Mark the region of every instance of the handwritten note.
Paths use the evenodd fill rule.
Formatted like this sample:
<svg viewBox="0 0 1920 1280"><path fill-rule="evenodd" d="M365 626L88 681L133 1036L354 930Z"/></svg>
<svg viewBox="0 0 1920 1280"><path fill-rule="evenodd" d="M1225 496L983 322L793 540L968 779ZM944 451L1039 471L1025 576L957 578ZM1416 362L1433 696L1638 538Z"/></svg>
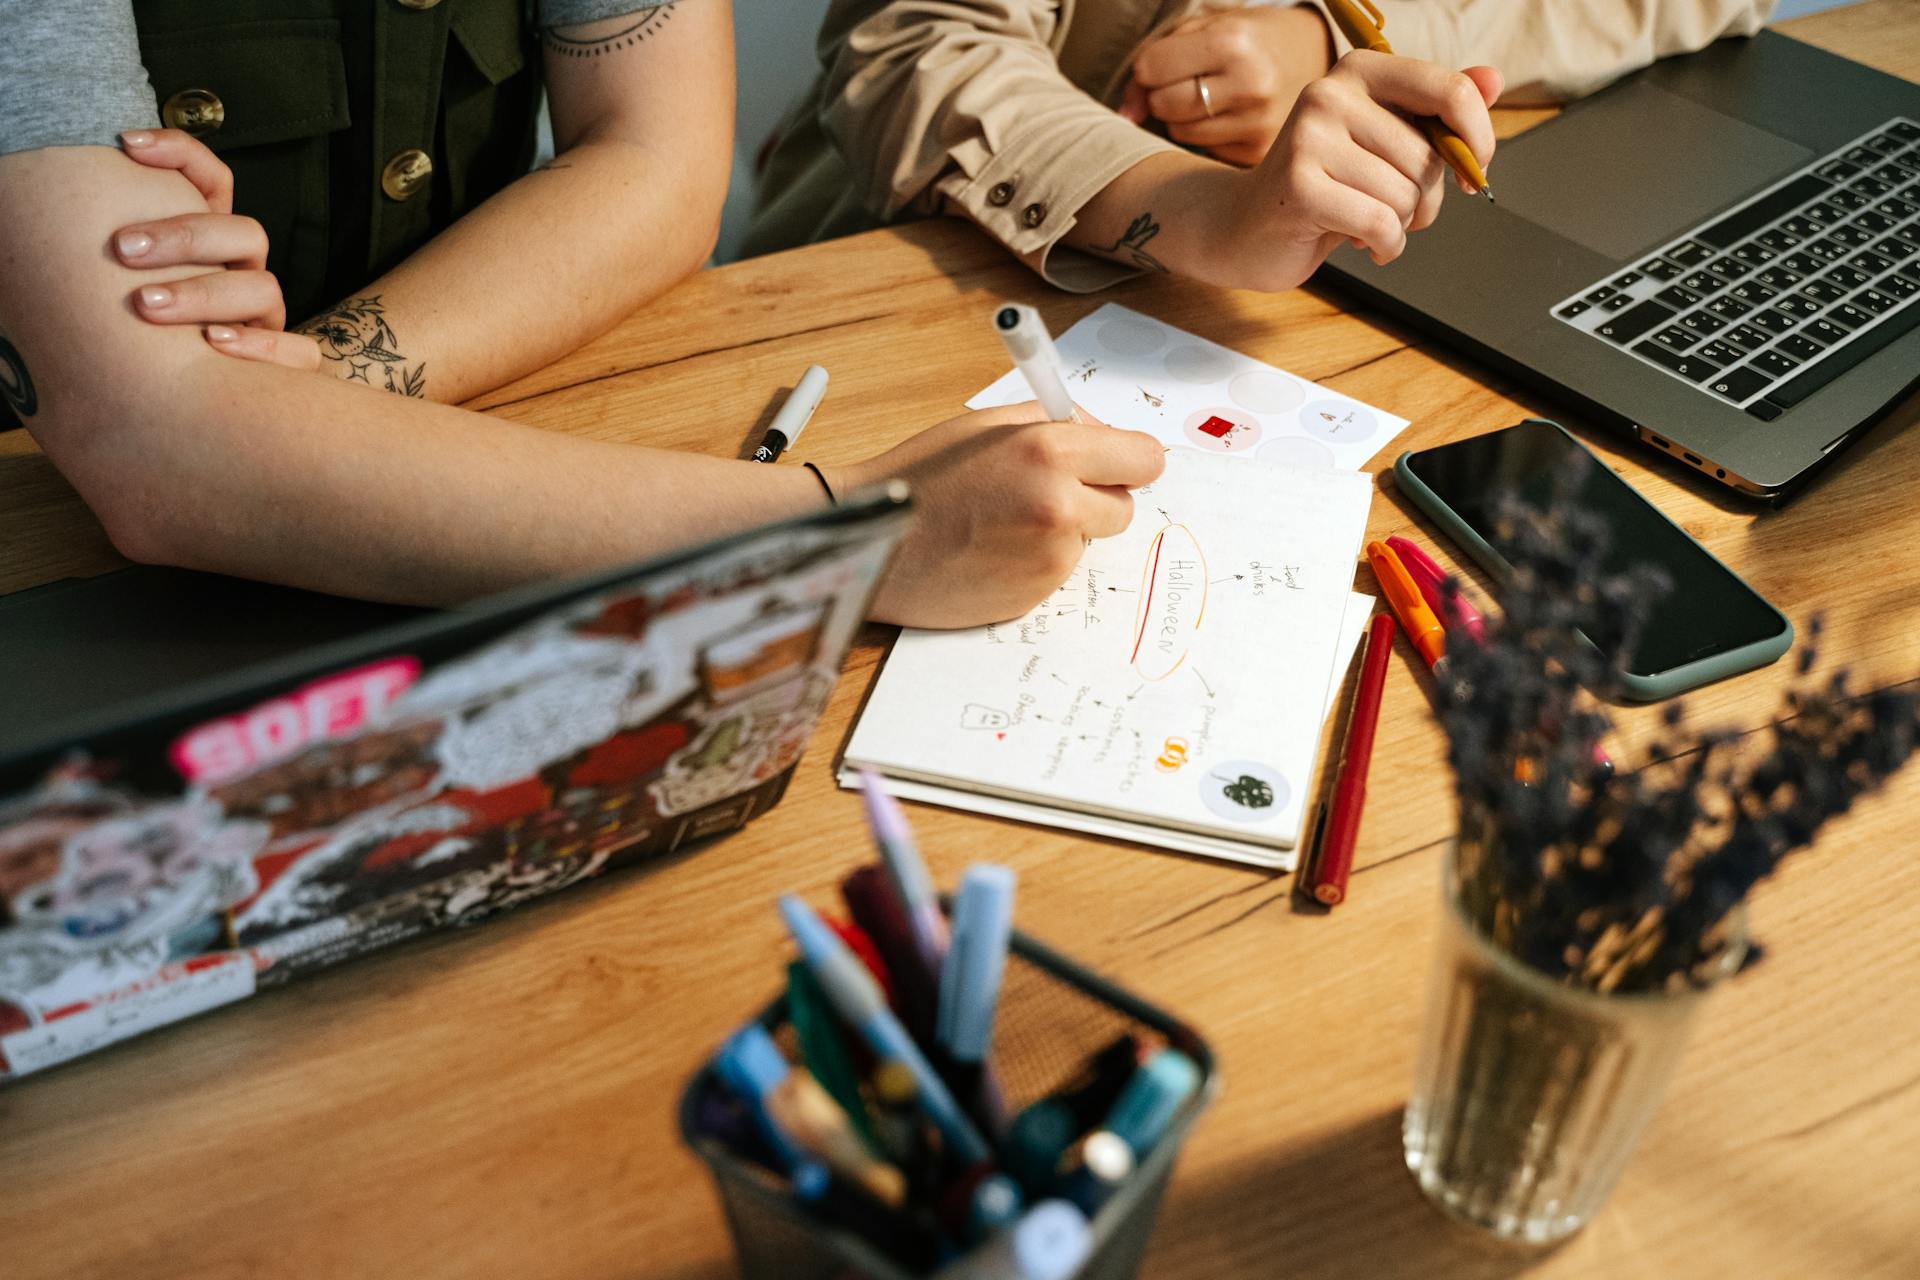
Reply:
<svg viewBox="0 0 1920 1280"><path fill-rule="evenodd" d="M1264 848L1288 848L1297 841L1371 493L1369 478L1345 471L1222 462L1174 449L1162 479L1135 494L1135 519L1123 535L1095 542L1067 582L1027 614L1010 622L959 632L907 631L896 644L845 755L850 765L869 764L894 777L1128 819L1174 832L1202 833Z"/></svg>

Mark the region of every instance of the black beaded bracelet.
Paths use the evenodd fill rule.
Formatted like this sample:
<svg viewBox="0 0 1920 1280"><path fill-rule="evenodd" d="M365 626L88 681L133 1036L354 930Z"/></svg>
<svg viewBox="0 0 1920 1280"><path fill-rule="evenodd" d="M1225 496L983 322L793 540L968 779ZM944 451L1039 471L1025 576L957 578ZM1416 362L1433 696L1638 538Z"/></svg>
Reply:
<svg viewBox="0 0 1920 1280"><path fill-rule="evenodd" d="M838 506L838 500L824 475L815 463L805 461L802 466L814 474L832 505Z"/></svg>

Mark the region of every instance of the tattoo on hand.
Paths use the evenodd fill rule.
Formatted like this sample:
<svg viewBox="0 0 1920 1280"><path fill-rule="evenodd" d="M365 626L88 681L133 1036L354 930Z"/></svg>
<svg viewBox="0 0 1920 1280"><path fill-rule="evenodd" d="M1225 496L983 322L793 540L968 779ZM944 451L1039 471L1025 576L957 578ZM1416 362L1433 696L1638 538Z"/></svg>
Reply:
<svg viewBox="0 0 1920 1280"><path fill-rule="evenodd" d="M417 398L425 397L425 361L408 368L378 295L345 301L300 326L298 330L316 339L324 359L343 363L345 380L376 386L371 375L377 365L387 391Z"/></svg>
<svg viewBox="0 0 1920 1280"><path fill-rule="evenodd" d="M1161 227L1150 212L1145 212L1134 219L1125 233L1118 238L1113 245L1100 250L1109 256L1126 261L1144 269L1160 273L1167 273L1166 266L1149 253L1145 246L1159 234Z"/></svg>
<svg viewBox="0 0 1920 1280"><path fill-rule="evenodd" d="M4 336L0 336L0 398L21 418L31 417L38 411L39 401L32 379L19 352Z"/></svg>
<svg viewBox="0 0 1920 1280"><path fill-rule="evenodd" d="M550 27L542 29L543 42L549 51L568 57L593 57L642 42L661 28L670 18L675 3L670 2L647 7L627 16L632 20L618 30L589 36L562 34L561 29ZM582 32L600 24L568 27L571 32Z"/></svg>

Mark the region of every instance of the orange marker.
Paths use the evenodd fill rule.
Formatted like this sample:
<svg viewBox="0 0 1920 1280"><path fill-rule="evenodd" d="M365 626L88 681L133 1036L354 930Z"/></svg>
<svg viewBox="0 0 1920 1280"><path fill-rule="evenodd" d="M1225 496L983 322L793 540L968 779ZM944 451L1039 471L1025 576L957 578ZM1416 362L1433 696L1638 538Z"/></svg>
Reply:
<svg viewBox="0 0 1920 1280"><path fill-rule="evenodd" d="M1437 675L1445 675L1445 633L1441 622L1426 603L1412 577L1393 549L1383 542L1373 541L1366 545L1366 554L1394 614L1430 670Z"/></svg>

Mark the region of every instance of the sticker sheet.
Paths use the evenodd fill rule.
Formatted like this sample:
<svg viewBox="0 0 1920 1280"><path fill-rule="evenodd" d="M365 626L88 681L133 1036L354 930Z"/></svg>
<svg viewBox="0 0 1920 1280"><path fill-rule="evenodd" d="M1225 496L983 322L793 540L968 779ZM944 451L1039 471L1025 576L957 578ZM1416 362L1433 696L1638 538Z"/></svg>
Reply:
<svg viewBox="0 0 1920 1280"><path fill-rule="evenodd" d="M1408 421L1117 304L1105 304L1055 339L1066 385L1075 402L1110 425L1151 432L1168 446L1302 467L1358 470L1408 425ZM1016 369L966 402L969 409L995 407L1031 400L1034 394Z"/></svg>

